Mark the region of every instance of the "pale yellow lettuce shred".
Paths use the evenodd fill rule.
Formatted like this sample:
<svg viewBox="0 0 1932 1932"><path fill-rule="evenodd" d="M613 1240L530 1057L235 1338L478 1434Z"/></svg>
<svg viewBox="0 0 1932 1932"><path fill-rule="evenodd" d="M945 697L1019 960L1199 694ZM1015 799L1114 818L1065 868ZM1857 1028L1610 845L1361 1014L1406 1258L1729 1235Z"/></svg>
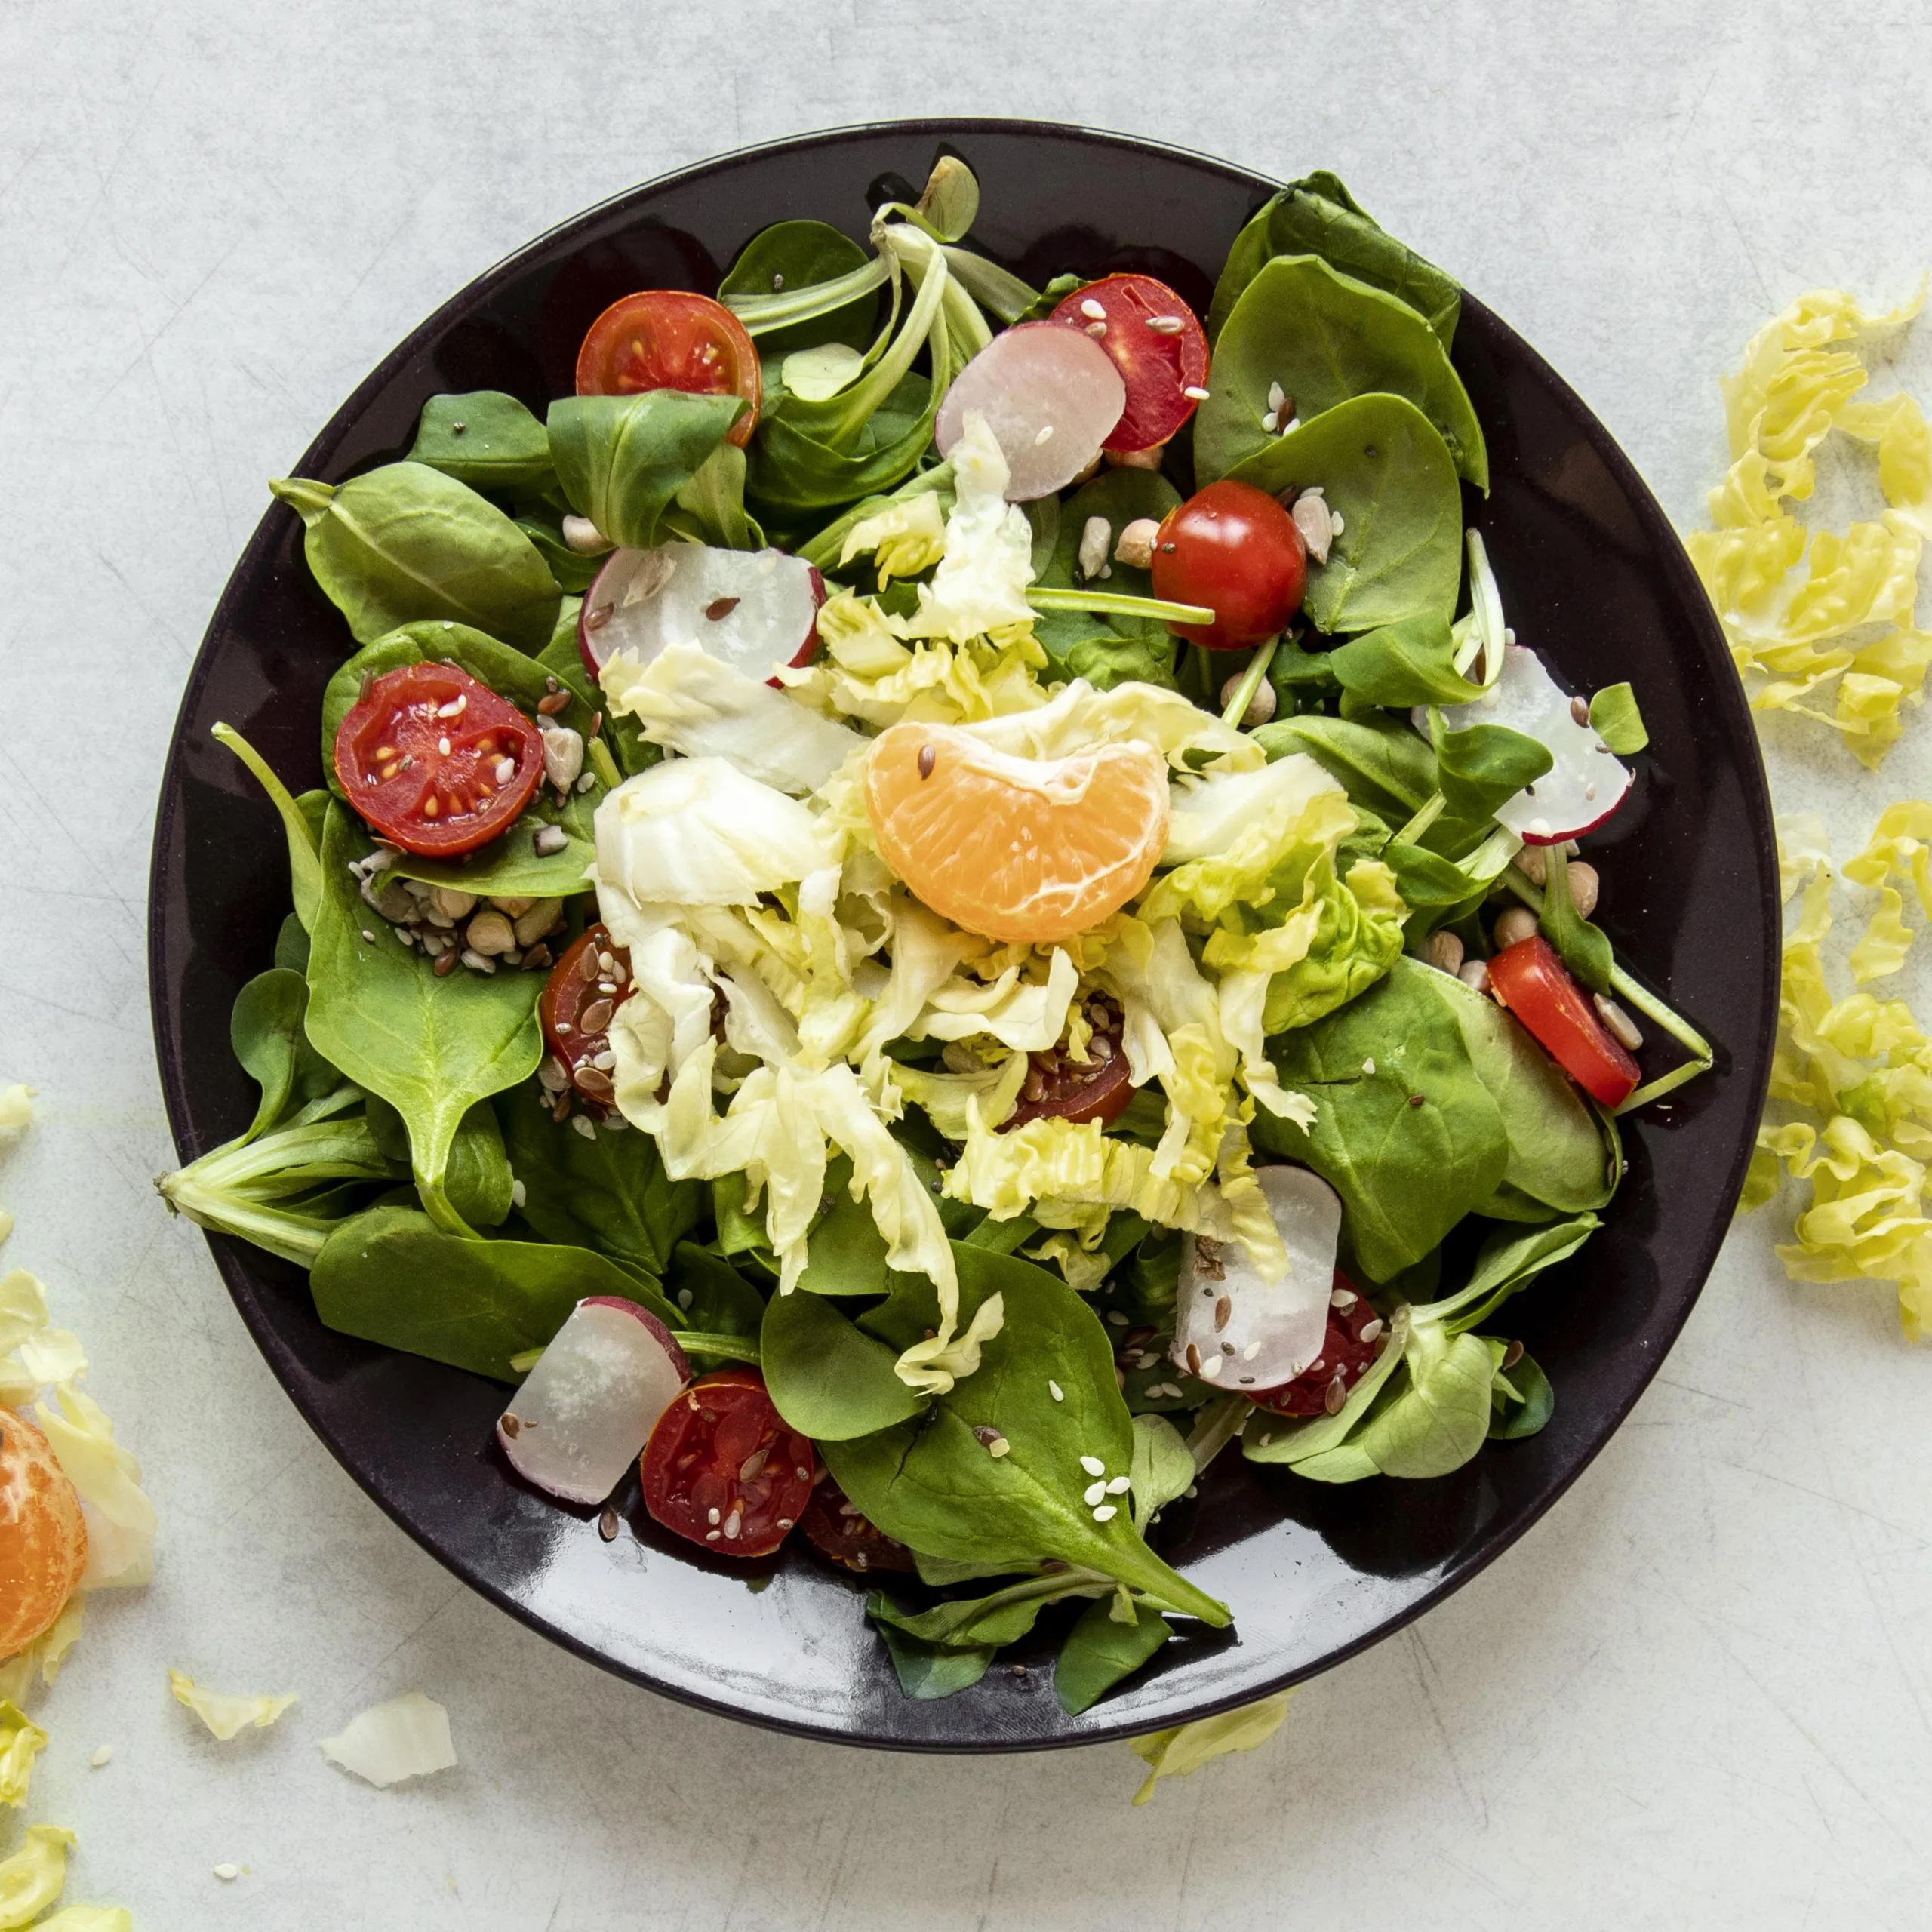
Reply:
<svg viewBox="0 0 1932 1932"><path fill-rule="evenodd" d="M1256 1749L1269 1740L1281 1727L1294 1693L1292 1689L1223 1714L1131 1740L1131 1748L1150 1768L1132 1801L1136 1807L1148 1803L1161 1779L1187 1775L1219 1758Z"/></svg>
<svg viewBox="0 0 1932 1932"><path fill-rule="evenodd" d="M1819 290L1800 297L1752 339L1738 374L1723 381L1731 466L1709 500L1712 528L1690 534L1686 545L1715 608L1754 709L1795 712L1835 728L1863 763L1875 768L1902 731L1901 707L1921 701L1932 641L1913 622L1924 542L1932 532L1932 435L1918 402L1907 394L1865 398L1869 376L1860 351L1894 335L1917 315L1922 297L1894 312L1869 316L1844 291ZM1816 485L1814 452L1834 429L1877 448L1878 484L1887 506L1878 519L1810 532L1783 508L1784 501L1809 499Z"/></svg>
<svg viewBox="0 0 1932 1932"><path fill-rule="evenodd" d="M1779 821L1780 878L1787 901L1802 890L1797 918L1783 945L1780 1029L1770 1087L1774 1114L1761 1127L1741 1205L1749 1210L1774 1198L1783 1171L1808 1188L1794 1220L1795 1241L1775 1250L1793 1280L1822 1282L1867 1279L1895 1283L1904 1333L1918 1341L1932 1315L1932 1211L1926 1195L1932 1159L1932 1044L1907 1005L1861 990L1834 998L1820 949L1833 927L1834 869L1819 821L1810 816ZM1909 879L1922 912L1932 917L1926 838L1932 832L1932 804L1910 801L1887 809L1866 849L1843 867L1844 878L1878 894L1878 903L1849 958L1855 983L1884 977L1902 967L1913 938L1894 878Z"/></svg>
<svg viewBox="0 0 1932 1932"><path fill-rule="evenodd" d="M57 1902L66 1882L66 1849L75 1842L75 1833L63 1828L37 1824L27 1829L23 1845L11 1856L0 1860L0 1932L11 1932L29 1925Z"/></svg>
<svg viewBox="0 0 1932 1932"><path fill-rule="evenodd" d="M188 1674L177 1669L169 1669L168 1679L170 1690L177 1702L195 1713L210 1734L219 1741L230 1742L245 1728L266 1729L297 1702L297 1694L277 1695L232 1694L213 1691L198 1684Z"/></svg>
<svg viewBox="0 0 1932 1932"><path fill-rule="evenodd" d="M0 1804L17 1810L24 1805L28 1795L34 1758L48 1742L47 1733L30 1721L11 1699L0 1699Z"/></svg>

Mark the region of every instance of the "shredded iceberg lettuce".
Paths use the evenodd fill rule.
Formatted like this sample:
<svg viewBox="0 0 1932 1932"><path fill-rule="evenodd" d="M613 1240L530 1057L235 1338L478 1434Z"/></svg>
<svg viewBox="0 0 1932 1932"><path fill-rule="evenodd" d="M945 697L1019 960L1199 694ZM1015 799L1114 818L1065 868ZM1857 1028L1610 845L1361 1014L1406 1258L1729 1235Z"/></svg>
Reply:
<svg viewBox="0 0 1932 1932"><path fill-rule="evenodd" d="M854 524L846 536L839 559L841 567L861 555L871 553L881 589L894 578L916 576L939 562L946 552L947 528L940 497L936 491L929 491L903 498Z"/></svg>
<svg viewBox="0 0 1932 1932"><path fill-rule="evenodd" d="M1187 1775L1220 1757L1257 1748L1278 1731L1294 1691L1290 1690L1220 1715L1131 1740L1131 1749L1150 1768L1132 1802L1137 1807L1147 1803L1162 1778Z"/></svg>
<svg viewBox="0 0 1932 1932"><path fill-rule="evenodd" d="M298 1700L296 1694L278 1695L229 1694L213 1691L200 1686L185 1672L173 1669L168 1672L169 1687L176 1701L194 1712L211 1735L221 1742L232 1741L245 1727L268 1728Z"/></svg>
<svg viewBox="0 0 1932 1932"><path fill-rule="evenodd" d="M29 1828L20 1848L0 1862L0 1928L24 1927L57 1902L66 1882L66 1849L75 1842L75 1833L63 1828L39 1824Z"/></svg>
<svg viewBox="0 0 1932 1932"><path fill-rule="evenodd" d="M11 1699L0 1699L0 1804L17 1809L23 1806L29 1794L33 1761L48 1742L48 1734L28 1719Z"/></svg>
<svg viewBox="0 0 1932 1932"><path fill-rule="evenodd" d="M456 1766L457 1761L446 1709L420 1690L408 1692L358 1714L338 1735L321 1741L320 1749L328 1760L380 1789Z"/></svg>

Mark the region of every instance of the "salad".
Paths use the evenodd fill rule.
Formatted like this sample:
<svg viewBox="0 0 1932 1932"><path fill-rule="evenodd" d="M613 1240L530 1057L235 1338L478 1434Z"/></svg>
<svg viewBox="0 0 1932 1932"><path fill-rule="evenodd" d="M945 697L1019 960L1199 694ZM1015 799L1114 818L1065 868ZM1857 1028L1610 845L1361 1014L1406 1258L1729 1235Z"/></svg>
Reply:
<svg viewBox="0 0 1932 1932"><path fill-rule="evenodd" d="M1485 435L1451 359L1460 291L1319 174L1278 193L1238 235L1204 307L1136 270L1029 285L964 244L979 205L971 171L944 156L918 200L880 206L864 246L819 221L780 220L748 243L715 294L638 291L592 322L568 397L434 396L406 455L340 483L281 481L315 582L347 626L317 723L326 787L295 796L238 733L216 728L274 800L287 832L292 905L270 965L240 992L232 1039L262 1097L248 1130L159 1183L171 1207L300 1266L328 1326L510 1384L497 1437L507 1469L614 1537L654 1524L720 1564L758 1560L791 1542L875 1582L865 1604L909 1695L956 1692L1047 1618L1062 1703L1084 1710L1177 1634L1237 1616L1162 1558L1223 1452L1321 1483L1437 1476L1546 1422L1555 1394L1509 1328L1507 1303L1590 1238L1624 1171L1617 1120L1710 1067L1712 1048L1620 963L1592 916L1603 887L1578 848L1626 799L1646 733L1629 686L1573 694L1509 626L1490 558L1463 514L1487 487ZM1645 1078L1637 1014L1680 1047Z"/></svg>

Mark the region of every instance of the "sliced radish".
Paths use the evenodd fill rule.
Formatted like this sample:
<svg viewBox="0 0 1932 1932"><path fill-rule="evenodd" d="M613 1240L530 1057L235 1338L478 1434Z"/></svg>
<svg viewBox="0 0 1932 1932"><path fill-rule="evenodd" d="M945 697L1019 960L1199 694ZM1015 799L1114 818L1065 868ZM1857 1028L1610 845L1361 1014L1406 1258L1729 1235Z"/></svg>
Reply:
<svg viewBox="0 0 1932 1932"><path fill-rule="evenodd" d="M689 1364L681 1348L656 1315L626 1299L599 1296L580 1301L533 1367L497 1425L497 1438L512 1465L528 1481L565 1501L584 1504L601 1503L639 1456L655 1423L691 1378Z"/></svg>
<svg viewBox="0 0 1932 1932"><path fill-rule="evenodd" d="M669 644L694 642L708 654L761 680L776 683L776 670L807 663L817 646L816 618L826 597L823 579L815 566L777 549L744 552L672 542L648 549L620 549L613 553L592 582L580 611L578 634L580 655L594 675L616 651L625 651L646 665Z"/></svg>
<svg viewBox="0 0 1932 1932"><path fill-rule="evenodd" d="M1017 503L1041 497L1063 488L1094 462L1126 407L1126 385L1118 367L1097 343L1085 334L1051 321L1018 324L998 335L967 365L948 391L937 415L934 442L944 456L961 435L968 410L983 413L1009 465L1007 500Z"/></svg>
<svg viewBox="0 0 1932 1932"><path fill-rule="evenodd" d="M1495 814L1500 823L1531 844L1549 844L1580 836L1605 822L1620 805L1632 783L1632 774L1607 748L1587 721L1587 704L1558 688L1533 649L1506 645L1502 669L1496 683L1481 699L1444 709L1444 721L1453 731L1480 724L1500 724L1536 739L1551 752L1552 769L1503 804ZM1426 711L1415 713L1421 731L1429 731Z"/></svg>
<svg viewBox="0 0 1932 1932"><path fill-rule="evenodd" d="M1189 1241L1178 1287L1173 1361L1190 1372L1225 1390L1266 1389L1296 1379L1320 1356L1324 1346L1341 1222L1341 1203L1334 1190L1310 1170L1278 1164L1255 1171L1288 1254L1289 1272L1279 1282L1265 1282L1240 1246L1195 1237Z"/></svg>

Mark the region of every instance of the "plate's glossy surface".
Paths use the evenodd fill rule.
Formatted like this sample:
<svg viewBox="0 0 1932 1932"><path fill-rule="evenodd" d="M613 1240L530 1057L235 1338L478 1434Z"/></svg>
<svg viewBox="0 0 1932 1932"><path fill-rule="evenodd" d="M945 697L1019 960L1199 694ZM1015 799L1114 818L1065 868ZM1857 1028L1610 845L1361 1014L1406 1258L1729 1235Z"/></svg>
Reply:
<svg viewBox="0 0 1932 1932"><path fill-rule="evenodd" d="M1633 680L1654 736L1630 803L1590 847L1606 881L1601 918L1625 958L1721 1044L1718 1072L1625 1125L1631 1171L1601 1236L1510 1310L1558 1393L1554 1420L1532 1440L1491 1446L1454 1477L1327 1488L1223 1457L1195 1504L1169 1511L1163 1551L1236 1611L1232 1631L1176 1641L1128 1688L1071 1720L1051 1695L1048 1641L952 1700L907 1701L861 1613L861 1587L796 1549L755 1567L713 1562L651 1524L630 1483L616 1541L515 1481L491 1445L503 1391L473 1377L332 1334L318 1322L299 1270L221 1236L210 1243L244 1319L293 1401L352 1475L413 1537L471 1584L561 1644L654 1689L726 1713L831 1739L913 1749L1004 1749L1087 1741L1167 1726L1257 1697L1320 1669L1396 1629L1506 1548L1574 1479L1636 1400L1687 1315L1724 1232L1761 1106L1774 1026L1777 915L1768 803L1749 718L1701 592L1661 511L1602 427L1540 359L1478 301L1466 299L1454 354L1488 436L1494 494L1470 508L1487 540L1513 627L1583 687ZM565 392L583 329L611 299L640 285L711 288L746 239L773 220L810 214L862 234L869 195L912 195L942 142L966 156L984 190L977 244L1038 285L1057 271L1139 267L1163 276L1201 307L1229 241L1271 185L1226 165L1119 137L1017 122L928 122L824 134L729 157L636 190L563 226L482 277L420 328L357 390L295 469L333 481L407 450L423 401L437 391L502 388L536 407ZM319 783L318 700L347 638L306 572L291 511L267 511L217 608L186 692L158 809L152 880L151 974L156 1044L172 1125L184 1160L240 1131L254 1096L227 1048L229 1008L242 983L267 964L288 895L280 829L253 781L208 735L217 719L238 725L296 788Z"/></svg>

